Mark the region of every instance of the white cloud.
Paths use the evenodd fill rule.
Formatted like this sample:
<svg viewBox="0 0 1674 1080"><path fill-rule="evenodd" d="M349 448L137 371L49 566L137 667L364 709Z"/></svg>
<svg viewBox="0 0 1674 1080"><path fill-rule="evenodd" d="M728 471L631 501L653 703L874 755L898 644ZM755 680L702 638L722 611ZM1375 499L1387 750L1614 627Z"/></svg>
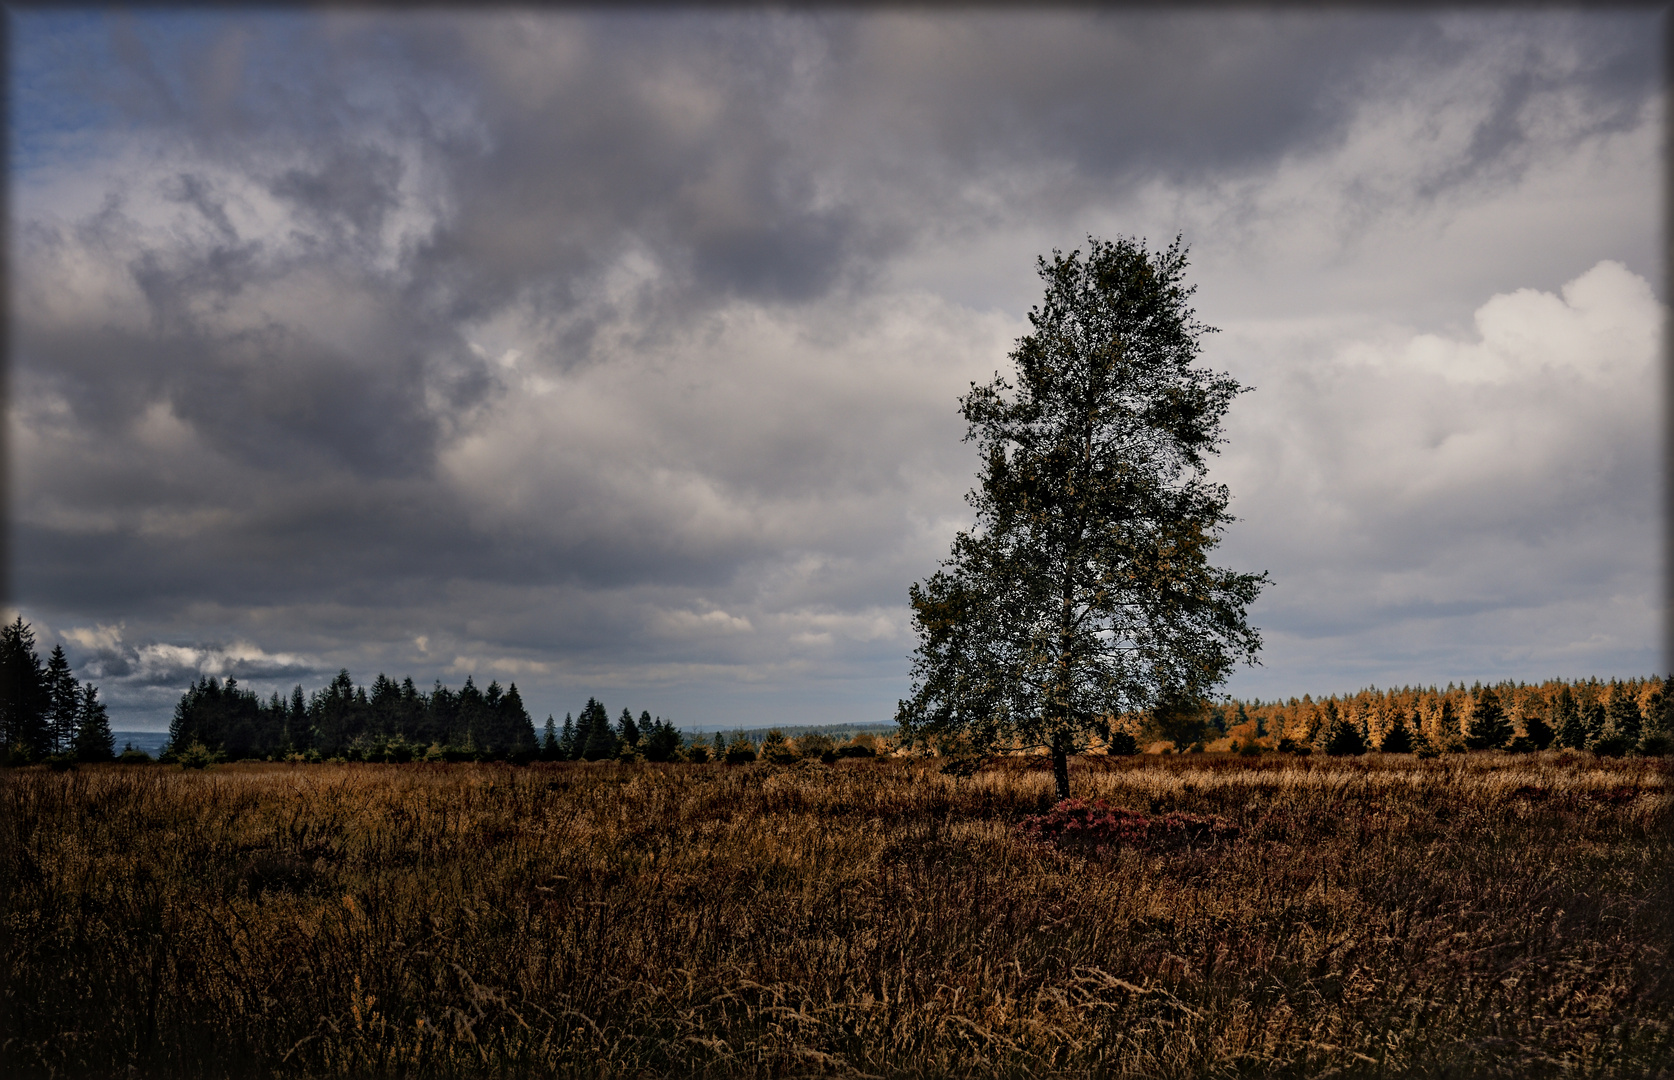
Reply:
<svg viewBox="0 0 1674 1080"><path fill-rule="evenodd" d="M64 637L89 650L114 650L120 645L122 638L122 625L112 626L100 624L96 628L80 627L72 628L64 632Z"/></svg>
<svg viewBox="0 0 1674 1080"><path fill-rule="evenodd" d="M1270 629L1264 672L1239 676L1242 686L1303 686L1310 668L1396 669L1413 678L1439 663L1460 675L1537 678L1569 671L1576 657L1613 655L1653 666L1658 649L1659 429L1658 359L1664 312L1644 280L1613 261L1602 261L1554 293L1527 288L1491 297L1478 308L1472 337L1401 333L1393 327L1333 346L1281 334L1228 332L1263 360L1256 366L1259 389L1236 404L1229 431L1231 452L1217 467L1245 520L1232 528L1226 551L1245 565L1270 568L1276 581L1255 611ZM1299 363L1287 356L1287 345L1316 360ZM1446 655L1441 661L1423 642L1428 635Z"/></svg>

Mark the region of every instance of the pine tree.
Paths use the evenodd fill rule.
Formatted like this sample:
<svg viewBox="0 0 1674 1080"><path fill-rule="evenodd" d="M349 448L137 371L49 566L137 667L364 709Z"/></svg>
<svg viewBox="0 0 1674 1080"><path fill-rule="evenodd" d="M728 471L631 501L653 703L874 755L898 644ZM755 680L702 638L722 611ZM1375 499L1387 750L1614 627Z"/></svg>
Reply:
<svg viewBox="0 0 1674 1080"><path fill-rule="evenodd" d="M1553 731L1552 746L1563 749L1583 749L1586 742L1586 733L1582 724L1577 703L1570 687L1566 684L1560 687L1550 700L1547 710L1547 724Z"/></svg>
<svg viewBox="0 0 1674 1080"><path fill-rule="evenodd" d="M576 730L571 714L567 713L560 736L557 760L573 760L579 756L579 749Z"/></svg>
<svg viewBox="0 0 1674 1080"><path fill-rule="evenodd" d="M544 726L540 750L540 756L542 761L551 761L558 760L560 749L556 725L553 715L549 714Z"/></svg>
<svg viewBox="0 0 1674 1080"><path fill-rule="evenodd" d="M539 750L532 719L525 708L516 684L512 682L490 707L491 747L495 753L515 761L526 761Z"/></svg>
<svg viewBox="0 0 1674 1080"><path fill-rule="evenodd" d="M1478 690L1468 723L1465 738L1466 747L1472 750L1501 749L1511 740L1512 729L1498 696L1490 686Z"/></svg>
<svg viewBox="0 0 1674 1080"><path fill-rule="evenodd" d="M1606 706L1606 731L1624 744L1626 751L1637 747L1642 734L1643 720L1638 704L1623 683L1612 683Z"/></svg>
<svg viewBox="0 0 1674 1080"><path fill-rule="evenodd" d="M1340 712L1334 700L1326 700L1323 709L1324 749L1327 754L1334 756L1357 756L1366 752L1365 742L1357 727Z"/></svg>
<svg viewBox="0 0 1674 1080"><path fill-rule="evenodd" d="M305 694L302 686L298 684L293 688L285 718L284 749L286 753L303 752L313 747L314 742L310 725Z"/></svg>
<svg viewBox="0 0 1674 1080"><path fill-rule="evenodd" d="M106 706L98 700L98 688L90 683L82 685L78 703L77 730L74 745L74 753L78 760L88 762L110 761L114 756L114 739L109 724Z"/></svg>
<svg viewBox="0 0 1674 1080"><path fill-rule="evenodd" d="M792 764L797 758L796 753L782 732L778 728L768 730L758 754L764 760L778 764Z"/></svg>
<svg viewBox="0 0 1674 1080"><path fill-rule="evenodd" d="M1530 746L1536 750L1544 750L1553 744L1555 731L1542 716L1535 712L1531 706L1526 706L1527 711L1523 715L1524 734Z"/></svg>
<svg viewBox="0 0 1674 1080"><path fill-rule="evenodd" d="M1581 708L1581 721L1586 733L1586 746L1593 749L1606 735L1607 713L1606 704L1595 694Z"/></svg>
<svg viewBox="0 0 1674 1080"><path fill-rule="evenodd" d="M679 731L669 722L664 722L659 719L649 723L645 746L645 756L648 761L664 762L672 760L681 747L683 739ZM648 715L641 719L649 720Z"/></svg>
<svg viewBox="0 0 1674 1080"><path fill-rule="evenodd" d="M1405 722L1401 709L1396 709L1393 714L1391 726L1385 734L1379 748L1381 753L1404 754L1415 752L1413 733Z"/></svg>
<svg viewBox="0 0 1674 1080"><path fill-rule="evenodd" d="M636 747L640 741L641 732L632 715L630 710L624 707L618 723L618 730L617 734L621 744L625 748Z"/></svg>
<svg viewBox="0 0 1674 1080"><path fill-rule="evenodd" d="M1440 699L1435 716L1433 737L1429 740L1435 750L1444 752L1456 749L1460 738L1459 721L1451 697L1445 696Z"/></svg>
<svg viewBox="0 0 1674 1080"><path fill-rule="evenodd" d="M608 715L602 703L590 698L581 716L587 732L580 756L589 762L615 757L619 749L619 741L609 722Z"/></svg>
<svg viewBox="0 0 1674 1080"><path fill-rule="evenodd" d="M50 698L42 664L36 652L34 634L19 614L14 622L0 629L0 735L4 736L7 760L21 761L35 758L49 751L51 735L47 721Z"/></svg>
<svg viewBox="0 0 1674 1080"><path fill-rule="evenodd" d="M69 753L74 746L78 713L81 697L79 683L74 677L61 644L55 646L48 660L45 671L45 686L48 697L47 714L48 737L51 752L55 754Z"/></svg>

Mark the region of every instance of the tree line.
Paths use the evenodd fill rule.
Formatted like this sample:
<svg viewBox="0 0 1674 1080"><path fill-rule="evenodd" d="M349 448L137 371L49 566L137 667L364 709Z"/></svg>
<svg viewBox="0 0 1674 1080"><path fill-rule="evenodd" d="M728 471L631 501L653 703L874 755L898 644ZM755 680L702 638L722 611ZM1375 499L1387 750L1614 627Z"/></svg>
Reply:
<svg viewBox="0 0 1674 1080"><path fill-rule="evenodd" d="M1221 703L1160 709L1149 715L1125 715L1116 726L1125 741L1166 740L1182 751L1229 738L1232 749L1357 754L1373 750L1424 755L1475 750L1533 751L1551 749L1585 750L1603 755L1664 754L1674 751L1674 721L1664 679L1652 677L1621 680L1550 680L1532 685L1518 682L1381 689L1374 686L1349 695L1266 702L1229 700Z"/></svg>
<svg viewBox="0 0 1674 1080"><path fill-rule="evenodd" d="M759 760L787 764L809 757L830 761L844 757L874 757L886 744L871 733L860 732L841 744L824 732L808 732L792 740L777 729L768 730L759 744L740 731L729 737L718 730L709 739L699 734L689 741L672 723L643 710L637 721L626 707L613 725L603 704L591 696L578 717L567 714L561 727L549 715L541 742L540 759L551 761L582 760L586 761L613 760L704 763L718 760L734 765Z"/></svg>
<svg viewBox="0 0 1674 1080"><path fill-rule="evenodd" d="M0 738L4 738L3 759L11 765L43 760L109 761L114 755L113 739L105 704L99 700L97 686L75 679L61 645L55 647L45 663L39 657L32 628L20 616L0 630Z"/></svg>
<svg viewBox="0 0 1674 1080"><path fill-rule="evenodd" d="M398 683L380 672L369 689L355 684L347 670L342 670L324 687L308 695L299 683L287 697L275 692L265 701L232 678L203 677L186 690L175 709L163 758L191 755L194 762L206 754L223 759L380 760L406 761L431 755L446 760L530 760L537 752L534 726L514 683L503 689L496 680L483 690L468 676L458 691L437 682L429 692L419 690L410 676Z"/></svg>

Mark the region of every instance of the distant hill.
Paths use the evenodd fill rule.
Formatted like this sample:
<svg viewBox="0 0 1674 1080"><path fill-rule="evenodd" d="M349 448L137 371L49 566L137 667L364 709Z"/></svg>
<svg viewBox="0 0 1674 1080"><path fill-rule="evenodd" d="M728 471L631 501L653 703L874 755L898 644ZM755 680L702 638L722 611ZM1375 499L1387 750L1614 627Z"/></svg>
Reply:
<svg viewBox="0 0 1674 1080"><path fill-rule="evenodd" d="M149 731L115 730L112 732L115 751L120 754L126 745L131 745L156 757L168 740L168 733L164 731Z"/></svg>

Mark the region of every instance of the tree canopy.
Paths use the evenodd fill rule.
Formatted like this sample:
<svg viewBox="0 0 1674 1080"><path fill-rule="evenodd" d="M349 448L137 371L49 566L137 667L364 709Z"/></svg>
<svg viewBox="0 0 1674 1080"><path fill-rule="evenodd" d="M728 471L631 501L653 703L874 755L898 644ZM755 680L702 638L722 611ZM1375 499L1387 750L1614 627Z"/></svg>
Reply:
<svg viewBox="0 0 1674 1080"><path fill-rule="evenodd" d="M1135 241L1089 238L1089 251L1038 259L1046 297L1028 314L1032 329L1011 352L1016 375L972 388L959 404L982 460L978 485L966 496L977 517L975 528L959 533L941 569L909 592L920 643L914 659L912 697L901 702L896 718L908 735L935 734L962 740L978 753L1035 746L1051 751L1060 798L1068 796L1067 758L1095 736L1108 740L1115 715L1203 699L1240 660L1254 662L1261 640L1245 616L1267 576L1218 569L1207 559L1229 517L1227 489L1206 479L1207 463L1221 442L1220 420L1241 388L1230 376L1195 367L1201 336L1213 331L1196 320L1183 276L1188 260L1180 240L1158 253Z"/></svg>

